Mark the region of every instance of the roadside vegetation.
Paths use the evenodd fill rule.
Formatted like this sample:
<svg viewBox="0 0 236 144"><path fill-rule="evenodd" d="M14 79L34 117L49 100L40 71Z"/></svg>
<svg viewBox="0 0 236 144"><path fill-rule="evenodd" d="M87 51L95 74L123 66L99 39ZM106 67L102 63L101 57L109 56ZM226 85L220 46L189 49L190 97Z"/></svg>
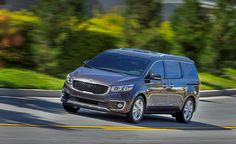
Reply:
<svg viewBox="0 0 236 144"><path fill-rule="evenodd" d="M212 74L205 72L200 72L199 75L201 82L201 89L209 90L216 89L225 89L236 88L236 70L234 69L229 68L225 68L222 73L218 74Z"/></svg>
<svg viewBox="0 0 236 144"><path fill-rule="evenodd" d="M0 69L0 87L3 88L16 88L35 89L54 89L56 90L61 89L63 84L64 80L60 79L44 74L28 70L22 69L11 69L3 68L5 69Z"/></svg>
<svg viewBox="0 0 236 144"><path fill-rule="evenodd" d="M86 0L72 0L68 1L62 0L53 1L43 0L39 0L31 11L24 10L16 11L0 10L0 82L0 87L25 88L33 88L58 89L66 75L83 63L84 60L88 60L102 51L113 48L128 47L132 47L160 52L186 56L194 60L200 73L203 89L213 89L236 88L235 84L236 54L236 10L230 1L221 0L217 0L216 5L209 9L204 7L196 0L183 0L184 4L177 8L168 21L164 21L161 14L162 9L162 5L161 1L155 0L126 0L126 7L105 12L101 12L95 7L88 11L85 7ZM26 78L30 78L30 81L20 81Z"/></svg>

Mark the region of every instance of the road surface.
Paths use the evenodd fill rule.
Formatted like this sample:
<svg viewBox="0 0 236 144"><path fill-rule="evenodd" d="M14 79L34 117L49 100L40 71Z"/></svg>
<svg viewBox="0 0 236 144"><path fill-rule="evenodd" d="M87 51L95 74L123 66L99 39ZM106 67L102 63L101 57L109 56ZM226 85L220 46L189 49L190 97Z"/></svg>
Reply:
<svg viewBox="0 0 236 144"><path fill-rule="evenodd" d="M205 144L236 144L236 96L229 96L207 97L201 98L199 109L194 116L191 123L187 124L181 124L176 122L175 119L168 115L145 115L144 120L138 124L133 124L127 123L124 116L116 115L91 110L81 109L77 114L71 114L64 111L61 105L59 98L20 97L4 96L0 96L0 144L57 144L84 143L91 144L95 143L106 144L115 144L131 144L135 143L144 144L158 144L162 143L175 144Z"/></svg>

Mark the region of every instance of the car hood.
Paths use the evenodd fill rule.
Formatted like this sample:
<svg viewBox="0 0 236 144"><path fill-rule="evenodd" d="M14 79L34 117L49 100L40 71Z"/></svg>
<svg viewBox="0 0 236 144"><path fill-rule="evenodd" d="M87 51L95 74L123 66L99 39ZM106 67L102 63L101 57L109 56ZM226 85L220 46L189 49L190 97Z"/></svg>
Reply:
<svg viewBox="0 0 236 144"><path fill-rule="evenodd" d="M138 80L138 77L128 75L124 74L116 73L103 70L95 69L85 67L81 67L72 73L74 74L72 75L74 80L80 80L88 82L97 83L108 85L113 85L126 84L130 84L130 83L135 81Z"/></svg>

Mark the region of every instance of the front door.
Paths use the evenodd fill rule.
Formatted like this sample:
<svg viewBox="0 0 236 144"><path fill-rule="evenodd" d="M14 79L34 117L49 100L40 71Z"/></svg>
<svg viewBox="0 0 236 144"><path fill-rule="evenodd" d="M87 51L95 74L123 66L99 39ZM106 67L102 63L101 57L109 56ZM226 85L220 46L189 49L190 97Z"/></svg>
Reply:
<svg viewBox="0 0 236 144"><path fill-rule="evenodd" d="M163 111L166 107L168 104L168 90L169 92L168 85L168 81L169 80L165 79L164 68L164 64L162 61L158 61L152 66L149 72L149 74L152 73L158 75L160 75L162 79L158 80L150 80L146 81L146 85L148 89L147 106L147 110L148 112Z"/></svg>

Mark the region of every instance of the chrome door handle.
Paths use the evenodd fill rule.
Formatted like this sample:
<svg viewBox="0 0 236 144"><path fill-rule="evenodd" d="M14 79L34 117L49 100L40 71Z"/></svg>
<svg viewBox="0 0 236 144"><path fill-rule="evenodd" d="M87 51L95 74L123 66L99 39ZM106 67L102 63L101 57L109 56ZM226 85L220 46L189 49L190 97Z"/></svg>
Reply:
<svg viewBox="0 0 236 144"><path fill-rule="evenodd" d="M163 84L165 85L162 85L163 88L167 88L167 85Z"/></svg>
<svg viewBox="0 0 236 144"><path fill-rule="evenodd" d="M168 86L171 87L171 88L175 86L173 84Z"/></svg>

